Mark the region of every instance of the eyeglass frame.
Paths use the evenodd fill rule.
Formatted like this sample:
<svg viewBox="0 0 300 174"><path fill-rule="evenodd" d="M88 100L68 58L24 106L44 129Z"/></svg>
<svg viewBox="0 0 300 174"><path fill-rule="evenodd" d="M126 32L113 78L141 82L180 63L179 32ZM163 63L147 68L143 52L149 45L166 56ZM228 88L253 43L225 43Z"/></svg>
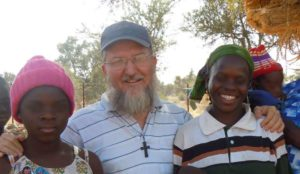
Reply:
<svg viewBox="0 0 300 174"><path fill-rule="evenodd" d="M141 66L145 65L142 63L145 63L152 59L149 57L154 57L153 53L141 53L134 56L131 56L131 59L129 59L122 57L114 57L110 59L114 59L114 61L108 61L103 63L109 65L113 68L119 70L124 70L127 65L129 61L136 66ZM120 63L119 66L120 66L119 68L114 65L113 66L114 62L115 64ZM139 64L137 60L140 60L142 64ZM141 55L144 56L139 58L141 59L136 59Z"/></svg>

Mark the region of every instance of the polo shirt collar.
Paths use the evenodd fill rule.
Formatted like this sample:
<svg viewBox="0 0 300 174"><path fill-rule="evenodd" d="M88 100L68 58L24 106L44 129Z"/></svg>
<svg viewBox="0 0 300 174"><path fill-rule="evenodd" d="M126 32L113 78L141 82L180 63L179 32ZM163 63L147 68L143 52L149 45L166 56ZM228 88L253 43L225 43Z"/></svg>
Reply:
<svg viewBox="0 0 300 174"><path fill-rule="evenodd" d="M106 91L105 93L101 95L101 103L104 107L106 111L111 112L111 111L115 111L110 102L109 103L109 99Z"/></svg>
<svg viewBox="0 0 300 174"><path fill-rule="evenodd" d="M202 131L205 135L209 135L220 130L221 129L222 129L227 126L217 120L206 110L205 110L203 114L199 117L203 117L202 119L198 119L199 121L200 127ZM244 116L235 124L229 129L235 128L238 128L246 130L253 131L256 129L256 119L251 111L251 110L249 106L250 105L244 104L245 109L246 107L246 112Z"/></svg>

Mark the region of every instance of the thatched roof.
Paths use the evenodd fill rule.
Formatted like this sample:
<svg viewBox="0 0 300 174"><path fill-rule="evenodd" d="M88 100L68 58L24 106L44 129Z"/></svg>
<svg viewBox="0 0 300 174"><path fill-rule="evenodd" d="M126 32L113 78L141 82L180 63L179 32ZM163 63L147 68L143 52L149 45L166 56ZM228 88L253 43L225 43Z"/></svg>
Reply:
<svg viewBox="0 0 300 174"><path fill-rule="evenodd" d="M262 33L271 34L279 36L279 42L280 46L283 46L289 49L295 45L300 43L300 0L244 0L244 4L247 17L247 21L249 25L256 29L258 32Z"/></svg>

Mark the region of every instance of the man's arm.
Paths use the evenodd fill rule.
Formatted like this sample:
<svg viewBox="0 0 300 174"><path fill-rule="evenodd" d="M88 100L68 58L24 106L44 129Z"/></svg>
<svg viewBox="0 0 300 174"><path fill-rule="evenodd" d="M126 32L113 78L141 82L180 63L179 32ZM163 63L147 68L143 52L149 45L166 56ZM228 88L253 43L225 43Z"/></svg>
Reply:
<svg viewBox="0 0 300 174"><path fill-rule="evenodd" d="M273 132L283 132L284 128L284 123L281 117L280 113L275 106L256 106L254 109L254 113L256 117L257 118L261 118L262 116L266 116L264 120L261 122L261 126L266 130Z"/></svg>
<svg viewBox="0 0 300 174"><path fill-rule="evenodd" d="M90 158L89 163L94 174L101 174L105 173L103 171L102 165L98 157L93 153L89 152L89 156Z"/></svg>
<svg viewBox="0 0 300 174"><path fill-rule="evenodd" d="M295 125L292 121L287 119L283 119L285 124L284 135L285 135L286 143L289 144L290 144L298 148L300 148L300 138L296 138L299 137L300 133L300 128Z"/></svg>

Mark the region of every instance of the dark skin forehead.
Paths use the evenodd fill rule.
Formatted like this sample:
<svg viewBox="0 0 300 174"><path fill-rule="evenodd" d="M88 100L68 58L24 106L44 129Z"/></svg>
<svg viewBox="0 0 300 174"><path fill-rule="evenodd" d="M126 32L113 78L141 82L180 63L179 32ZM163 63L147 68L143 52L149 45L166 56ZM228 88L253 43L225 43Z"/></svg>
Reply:
<svg viewBox="0 0 300 174"><path fill-rule="evenodd" d="M283 99L285 98L285 94L283 92L282 88L284 76L282 71L273 71L275 72L268 73L260 76L253 80L253 87L256 89L266 90L266 91L270 92L273 96L277 98Z"/></svg>
<svg viewBox="0 0 300 174"><path fill-rule="evenodd" d="M26 101L32 101L39 100L40 96L40 94L47 93L51 94L55 94L60 97L56 99L58 100L63 99L67 99L67 98L63 91L60 89L56 87L50 86L41 86L32 89L25 94L23 98L22 97L23 102Z"/></svg>
<svg viewBox="0 0 300 174"><path fill-rule="evenodd" d="M214 74L218 72L227 68L234 67L238 67L242 69L242 72L240 73L244 73L248 75L251 77L250 69L247 62L242 58L238 56L234 55L227 55L225 56L224 56L218 60L213 65L210 69L209 74L209 76Z"/></svg>
<svg viewBox="0 0 300 174"><path fill-rule="evenodd" d="M37 87L33 89L26 93L26 95L21 99L19 110L23 108L25 105L30 104L50 104L62 102L68 102L70 106L70 103L67 96L66 95L62 90L56 87L50 86L40 86L42 87ZM71 107L67 108L65 109L71 109L69 108Z"/></svg>
<svg viewBox="0 0 300 174"><path fill-rule="evenodd" d="M263 80L276 81L283 82L284 76L283 77L283 72L281 71L273 71L275 72L271 72L260 76L255 79L259 80Z"/></svg>

